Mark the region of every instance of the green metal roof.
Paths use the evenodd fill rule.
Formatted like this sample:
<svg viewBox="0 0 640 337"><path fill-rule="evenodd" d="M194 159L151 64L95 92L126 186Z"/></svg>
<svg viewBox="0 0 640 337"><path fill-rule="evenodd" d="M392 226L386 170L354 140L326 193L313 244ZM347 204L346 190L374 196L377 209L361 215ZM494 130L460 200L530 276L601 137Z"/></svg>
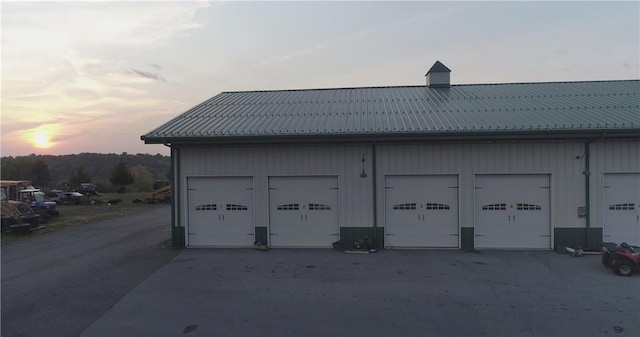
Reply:
<svg viewBox="0 0 640 337"><path fill-rule="evenodd" d="M147 143L183 142L204 143L258 141L281 141L305 139L328 139L354 141L361 139L454 138L518 136L575 134L593 132L623 133L640 138L640 80L621 80L617 81L560 82L497 84L456 85L446 88L429 88L425 86L407 86L235 92L223 92L203 102L141 137Z"/></svg>

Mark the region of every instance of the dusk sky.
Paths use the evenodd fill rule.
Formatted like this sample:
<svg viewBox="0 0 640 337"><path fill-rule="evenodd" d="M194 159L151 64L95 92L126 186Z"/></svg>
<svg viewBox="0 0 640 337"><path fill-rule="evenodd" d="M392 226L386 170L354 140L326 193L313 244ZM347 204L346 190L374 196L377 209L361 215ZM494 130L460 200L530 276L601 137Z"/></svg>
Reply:
<svg viewBox="0 0 640 337"><path fill-rule="evenodd" d="M145 145L139 137L199 103L223 91L265 90L406 85L424 85L426 72L437 59L451 69L451 84L640 79L640 2L266 2L1 2L1 156L14 156L34 154L70 154L84 152L169 154L169 149L161 145Z"/></svg>

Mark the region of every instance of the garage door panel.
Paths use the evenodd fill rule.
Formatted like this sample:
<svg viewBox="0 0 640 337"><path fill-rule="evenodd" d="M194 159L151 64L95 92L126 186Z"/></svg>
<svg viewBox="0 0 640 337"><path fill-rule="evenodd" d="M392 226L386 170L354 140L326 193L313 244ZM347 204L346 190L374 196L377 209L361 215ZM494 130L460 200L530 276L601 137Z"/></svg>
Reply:
<svg viewBox="0 0 640 337"><path fill-rule="evenodd" d="M604 218L603 233L603 241L619 243L624 242L635 245L640 245L640 174L634 173L622 173L620 174L605 174L603 182L603 214Z"/></svg>
<svg viewBox="0 0 640 337"><path fill-rule="evenodd" d="M414 247L418 248L435 247L458 247L458 198L457 175L425 176L387 176L385 180L385 247L390 248Z"/></svg>
<svg viewBox="0 0 640 337"><path fill-rule="evenodd" d="M514 248L518 249L537 248L551 248L550 221L550 192L548 175L478 175L476 179L475 196L476 200L475 231L475 246L479 248Z"/></svg>
<svg viewBox="0 0 640 337"><path fill-rule="evenodd" d="M188 191L189 216L188 225L188 246L241 247L251 247L254 240L253 182L251 177L194 177L187 180Z"/></svg>
<svg viewBox="0 0 640 337"><path fill-rule="evenodd" d="M337 176L311 176L307 177L269 177L270 217L269 230L271 247L331 247L332 243L339 240L338 207L338 199Z"/></svg>

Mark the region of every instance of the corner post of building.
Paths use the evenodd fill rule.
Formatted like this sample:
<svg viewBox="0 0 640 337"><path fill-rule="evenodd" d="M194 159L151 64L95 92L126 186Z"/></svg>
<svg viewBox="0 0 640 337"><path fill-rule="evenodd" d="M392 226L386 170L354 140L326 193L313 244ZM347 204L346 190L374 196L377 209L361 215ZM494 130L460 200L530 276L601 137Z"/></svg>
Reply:
<svg viewBox="0 0 640 337"><path fill-rule="evenodd" d="M583 174L585 177L585 209L586 213L585 222L585 247L589 247L590 239L589 233L591 225L590 224L591 211L590 202L590 174L591 176L590 167L590 145L591 141L586 141L584 151L585 164L585 168Z"/></svg>
<svg viewBox="0 0 640 337"><path fill-rule="evenodd" d="M179 149L169 144L164 144L170 147L171 151L171 164L170 168L172 181L171 186L171 194L172 198L171 203L171 222L172 246L176 248L183 248L185 245L185 240L183 227L180 226L179 215L180 217L180 211L178 194L180 181Z"/></svg>
<svg viewBox="0 0 640 337"><path fill-rule="evenodd" d="M584 146L584 153L585 167L583 174L585 177L585 209L586 213L585 222L585 248L598 249L601 243L602 233L598 236L596 231L591 228L591 209L592 211L591 202L591 170L590 166L591 156L591 144L595 142L604 140L607 134L603 133L599 138L586 141Z"/></svg>
<svg viewBox="0 0 640 337"><path fill-rule="evenodd" d="M378 232L378 216L377 203L378 199L377 186L377 181L378 177L377 173L376 146L374 138L372 146L372 174L373 204L373 242L374 248L379 249L384 248L384 243L380 244L378 241L379 237Z"/></svg>

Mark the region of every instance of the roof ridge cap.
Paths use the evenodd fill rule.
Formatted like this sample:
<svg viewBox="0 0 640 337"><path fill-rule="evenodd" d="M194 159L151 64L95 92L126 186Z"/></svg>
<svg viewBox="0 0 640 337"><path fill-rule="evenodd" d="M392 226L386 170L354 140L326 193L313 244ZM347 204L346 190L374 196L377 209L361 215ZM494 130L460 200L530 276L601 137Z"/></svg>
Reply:
<svg viewBox="0 0 640 337"><path fill-rule="evenodd" d="M444 88L429 88L424 85L390 85L386 86L364 86L360 87L356 86L350 87L315 88L283 89L244 90L228 91L222 91L221 94L248 93L263 93L286 92L318 91L347 90L381 89L392 88L409 88L422 87L426 89L434 89L438 90ZM584 83L629 82L640 81L640 79L626 79L622 80L585 80L563 81L552 81L530 82L508 82L486 83L474 83L452 84L451 87L470 86L483 86L506 85L542 84Z"/></svg>

